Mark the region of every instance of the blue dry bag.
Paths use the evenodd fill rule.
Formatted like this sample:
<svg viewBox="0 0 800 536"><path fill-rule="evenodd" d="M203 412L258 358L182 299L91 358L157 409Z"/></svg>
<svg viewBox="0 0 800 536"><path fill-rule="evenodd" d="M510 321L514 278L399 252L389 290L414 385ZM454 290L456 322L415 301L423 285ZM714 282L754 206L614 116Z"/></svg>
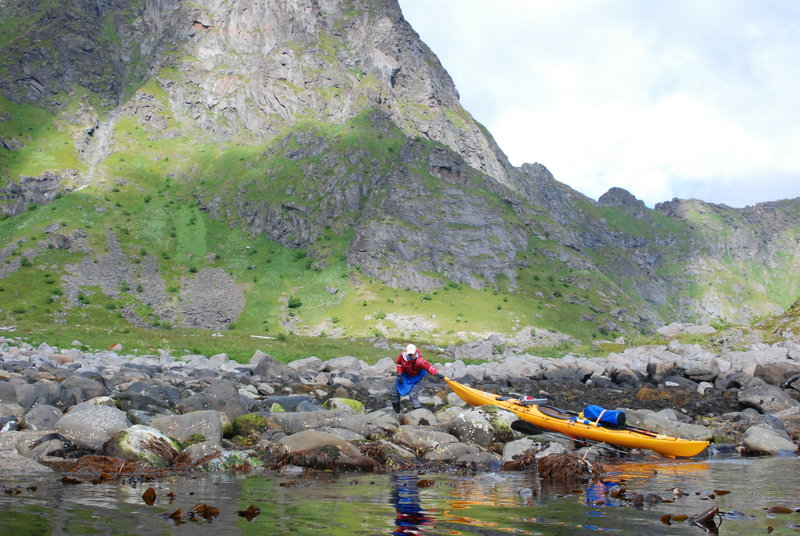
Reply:
<svg viewBox="0 0 800 536"><path fill-rule="evenodd" d="M397 388L398 392L401 396L405 396L409 393L416 383L417 383L426 375L427 371L423 369L415 376L408 376L404 374L401 375L401 379L397 381Z"/></svg>
<svg viewBox="0 0 800 536"><path fill-rule="evenodd" d="M608 425L615 426L623 426L627 420L624 412L606 409L595 405L588 405L583 411L583 415L586 419Z"/></svg>

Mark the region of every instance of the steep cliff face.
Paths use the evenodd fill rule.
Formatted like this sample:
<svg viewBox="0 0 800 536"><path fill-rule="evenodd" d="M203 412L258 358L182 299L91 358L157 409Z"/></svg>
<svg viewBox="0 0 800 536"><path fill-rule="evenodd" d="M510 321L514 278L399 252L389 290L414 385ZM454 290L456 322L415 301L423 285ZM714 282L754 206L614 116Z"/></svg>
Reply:
<svg viewBox="0 0 800 536"><path fill-rule="evenodd" d="M507 329L519 329L521 322L592 324L603 331L642 329L667 321L715 318L749 319L788 305L800 292L796 279L800 201L763 204L740 210L692 201L671 201L651 210L629 193L615 187L596 202L561 183L540 163L514 168L489 134L463 109L451 78L403 17L396 0L181 0L0 1L0 208L7 219L0 222L0 279L26 282L25 265L65 269L62 292L43 296L34 313L85 320L92 294L110 302L97 305L140 326L172 325L222 328L237 322L260 327L258 301L285 312L289 296L298 293L324 310L386 289L392 304L397 289L424 293L426 303L440 290L487 306ZM297 264L312 273L293 280ZM56 282L48 269L42 269L47 286ZM52 214L35 207L49 203Z"/></svg>

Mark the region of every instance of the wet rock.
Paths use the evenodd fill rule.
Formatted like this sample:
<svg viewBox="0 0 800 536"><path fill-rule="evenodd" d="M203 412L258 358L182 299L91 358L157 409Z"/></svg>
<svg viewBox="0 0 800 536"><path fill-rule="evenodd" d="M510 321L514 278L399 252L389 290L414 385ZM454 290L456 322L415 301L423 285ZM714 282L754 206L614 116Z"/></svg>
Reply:
<svg viewBox="0 0 800 536"><path fill-rule="evenodd" d="M360 455L360 451L350 443L331 434L312 430L308 430L286 436L277 442L277 453L280 455L303 451L307 451L323 447L333 447L342 453L348 454L353 456Z"/></svg>
<svg viewBox="0 0 800 536"><path fill-rule="evenodd" d="M605 471L604 467L597 463L582 459L574 455L566 454L557 454L543 457L537 459L539 477L544 481L549 482L561 482L582 481L595 479L600 477Z"/></svg>
<svg viewBox="0 0 800 536"><path fill-rule="evenodd" d="M398 428L393 437L393 441L399 444L415 450L425 451L443 444L459 442L457 438L450 434L433 430L427 428L416 426L403 425Z"/></svg>
<svg viewBox="0 0 800 536"><path fill-rule="evenodd" d="M786 437L780 434L771 428L761 425L757 425L747 429L742 438L742 442L748 453L752 455L760 455L765 454L772 455L779 454L783 452L796 452L799 447Z"/></svg>
<svg viewBox="0 0 800 536"><path fill-rule="evenodd" d="M208 441L187 446L173 459L173 467L180 468L200 468L209 470L211 466L211 461L222 457L223 449L219 446L210 444Z"/></svg>
<svg viewBox="0 0 800 536"><path fill-rule="evenodd" d="M423 456L423 460L455 463L462 464L476 464L495 465L499 466L503 457L495 453L489 451L476 445L461 443L446 443L429 449Z"/></svg>
<svg viewBox="0 0 800 536"><path fill-rule="evenodd" d="M413 468L416 459L416 455L413 451L386 440L378 440L361 446L360 451L365 455L376 460L388 470L409 470Z"/></svg>
<svg viewBox="0 0 800 536"><path fill-rule="evenodd" d="M113 435L103 446L103 453L108 456L115 457L120 459L146 462L156 467L168 467L180 451L180 447L177 443L155 428L141 425L134 425Z"/></svg>
<svg viewBox="0 0 800 536"><path fill-rule="evenodd" d="M76 445L95 451L101 450L104 444L116 433L129 427L130 425L124 412L112 407L83 404L77 406L58 420L55 425L55 430L68 438Z"/></svg>
<svg viewBox="0 0 800 536"><path fill-rule="evenodd" d="M71 446L71 442L65 437L59 433L47 432L32 432L27 434L18 441L17 446L18 453L29 458L37 460L62 454L64 450Z"/></svg>
<svg viewBox="0 0 800 536"><path fill-rule="evenodd" d="M290 465L322 470L348 472L369 472L378 471L382 468L375 459L359 454L354 454L350 452L343 451L332 445L328 445L312 449L287 453L281 458L280 463L284 465Z"/></svg>
<svg viewBox="0 0 800 536"><path fill-rule="evenodd" d="M534 449L537 443L531 439L527 438L522 438L506 443L503 448L502 455L502 463L512 462L517 457L522 455L526 452Z"/></svg>

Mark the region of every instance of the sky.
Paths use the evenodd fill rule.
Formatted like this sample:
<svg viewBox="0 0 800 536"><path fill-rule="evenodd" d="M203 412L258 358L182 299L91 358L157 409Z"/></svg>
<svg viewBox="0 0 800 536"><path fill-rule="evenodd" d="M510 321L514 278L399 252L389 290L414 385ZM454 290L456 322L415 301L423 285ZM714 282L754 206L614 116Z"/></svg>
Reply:
<svg viewBox="0 0 800 536"><path fill-rule="evenodd" d="M800 197L800 0L398 0L405 16L453 78L464 108L489 130L514 166L539 161L559 180L595 200L613 186L623 187L651 207L664 200L694 198L739 208L766 201Z"/></svg>

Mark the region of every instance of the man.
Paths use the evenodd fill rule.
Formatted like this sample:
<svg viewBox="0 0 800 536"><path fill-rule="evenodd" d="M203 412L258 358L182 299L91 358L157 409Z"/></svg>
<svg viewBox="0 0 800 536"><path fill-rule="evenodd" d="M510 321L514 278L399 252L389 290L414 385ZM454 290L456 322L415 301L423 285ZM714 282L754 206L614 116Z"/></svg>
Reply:
<svg viewBox="0 0 800 536"><path fill-rule="evenodd" d="M422 358L420 350L416 348L414 344L408 344L405 350L396 358L396 380L390 391L391 401L394 411L399 413L401 409L400 402L401 396L408 396L414 409L420 408L419 393L421 388L420 381L428 372L441 380L444 376L430 363Z"/></svg>

